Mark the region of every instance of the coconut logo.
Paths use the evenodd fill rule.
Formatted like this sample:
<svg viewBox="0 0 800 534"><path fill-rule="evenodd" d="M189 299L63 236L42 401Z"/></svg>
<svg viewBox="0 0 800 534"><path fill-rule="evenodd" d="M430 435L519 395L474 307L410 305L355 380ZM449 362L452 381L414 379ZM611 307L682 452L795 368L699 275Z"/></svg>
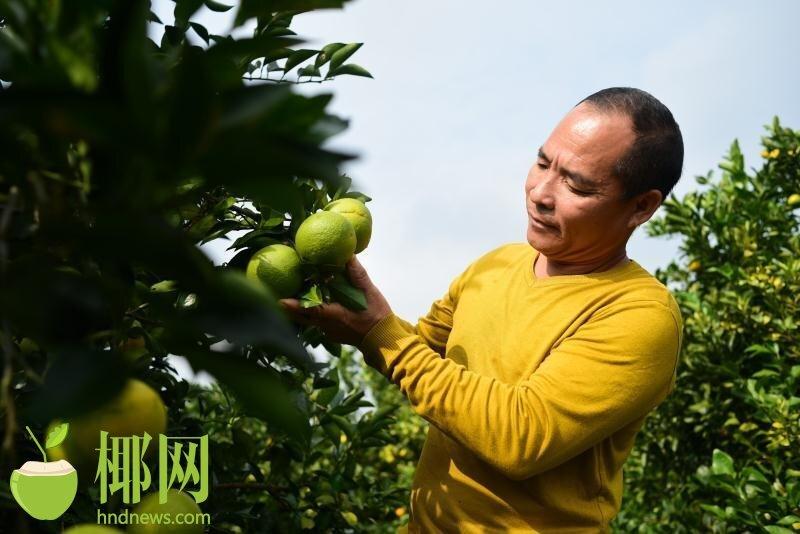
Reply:
<svg viewBox="0 0 800 534"><path fill-rule="evenodd" d="M26 462L21 468L13 471L10 480L10 489L17 503L31 516L40 520L51 520L59 517L71 506L77 491L77 473L71 464L64 460L48 462L46 454L28 426L25 427L42 454L44 462L30 461ZM63 423L52 429L46 439L45 447L49 449L57 446L67 437L69 423Z"/></svg>

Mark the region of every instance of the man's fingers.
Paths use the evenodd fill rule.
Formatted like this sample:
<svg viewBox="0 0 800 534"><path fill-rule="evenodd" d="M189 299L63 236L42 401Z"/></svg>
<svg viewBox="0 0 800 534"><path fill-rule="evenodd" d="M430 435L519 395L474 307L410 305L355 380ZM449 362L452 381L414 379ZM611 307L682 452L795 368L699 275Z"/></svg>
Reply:
<svg viewBox="0 0 800 534"><path fill-rule="evenodd" d="M300 302L296 299L279 299L279 305L283 308L289 310L295 310L300 308Z"/></svg>

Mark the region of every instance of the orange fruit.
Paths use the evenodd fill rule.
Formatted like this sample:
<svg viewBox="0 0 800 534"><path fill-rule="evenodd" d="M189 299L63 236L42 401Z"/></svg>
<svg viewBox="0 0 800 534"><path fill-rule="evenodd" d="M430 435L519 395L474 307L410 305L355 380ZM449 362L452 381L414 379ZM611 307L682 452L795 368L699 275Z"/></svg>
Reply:
<svg viewBox="0 0 800 534"><path fill-rule="evenodd" d="M258 250L252 257L247 265L246 274L247 278L261 282L271 290L276 298L286 298L294 296L300 289L303 282L303 274L301 268L301 260L294 248L281 244L273 244Z"/></svg>
<svg viewBox="0 0 800 534"><path fill-rule="evenodd" d="M354 255L357 243L356 233L352 225L344 215L331 211L322 210L311 215L303 221L296 232L295 241L295 248L303 261L320 266L343 267L350 259Z"/></svg>
<svg viewBox="0 0 800 534"><path fill-rule="evenodd" d="M370 212L364 203L357 199L349 198L341 198L331 202L325 206L324 210L339 213L346 217L355 230L357 243L355 253L358 254L366 248L370 240L372 232L372 217Z"/></svg>

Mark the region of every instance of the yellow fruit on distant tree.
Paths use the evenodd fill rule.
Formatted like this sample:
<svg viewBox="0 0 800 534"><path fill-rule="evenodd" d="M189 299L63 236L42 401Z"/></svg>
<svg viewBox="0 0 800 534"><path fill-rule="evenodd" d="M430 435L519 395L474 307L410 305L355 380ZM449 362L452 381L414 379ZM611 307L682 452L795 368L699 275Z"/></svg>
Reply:
<svg viewBox="0 0 800 534"><path fill-rule="evenodd" d="M795 193L795 194L790 195L788 198L787 203L789 206L793 206L799 204L800 204L800 194Z"/></svg>
<svg viewBox="0 0 800 534"><path fill-rule="evenodd" d="M294 248L281 244L273 244L258 250L252 257L247 265L246 276L250 279L259 281L268 287L273 293L276 298L288 298L296 295L303 283L303 274L301 268L301 260Z"/></svg>
<svg viewBox="0 0 800 534"><path fill-rule="evenodd" d="M160 505L158 491L145 496L131 511L132 514L146 514L152 516L157 515L163 519L161 524L131 524L128 529L128 534L202 534L205 528L202 522L202 510L190 495L176 489L169 489L167 497L167 501ZM169 520L163 521L165 514L169 514Z"/></svg>
<svg viewBox="0 0 800 534"><path fill-rule="evenodd" d="M351 258L355 252L357 241L355 231L352 225L344 215L331 211L322 210L311 215L303 221L296 232L295 241L295 247L302 260L318 266L326 266L343 267Z"/></svg>
<svg viewBox="0 0 800 534"><path fill-rule="evenodd" d="M350 527L355 526L358 524L358 517L352 512L340 512L341 515Z"/></svg>
<svg viewBox="0 0 800 534"><path fill-rule="evenodd" d="M350 198L341 198L331 202L325 206L324 210L339 213L346 217L355 230L357 241L355 252L357 254L364 250L367 246L370 240L372 232L372 217L370 212L366 205L358 199Z"/></svg>
<svg viewBox="0 0 800 534"><path fill-rule="evenodd" d="M697 260L693 260L688 266L689 271L698 271L701 267L701 262Z"/></svg>
<svg viewBox="0 0 800 534"><path fill-rule="evenodd" d="M158 434L166 432L167 414L166 408L159 394L148 385L137 379L130 379L119 394L112 400L90 412L70 420L69 432L64 442L59 446L48 451L50 459L66 459L81 466L96 465L97 452L100 442L100 430L106 430L110 436L140 436L147 432L155 442L151 442L147 450L147 456L154 454L157 448ZM47 433L55 426L61 422L53 421L48 428Z"/></svg>

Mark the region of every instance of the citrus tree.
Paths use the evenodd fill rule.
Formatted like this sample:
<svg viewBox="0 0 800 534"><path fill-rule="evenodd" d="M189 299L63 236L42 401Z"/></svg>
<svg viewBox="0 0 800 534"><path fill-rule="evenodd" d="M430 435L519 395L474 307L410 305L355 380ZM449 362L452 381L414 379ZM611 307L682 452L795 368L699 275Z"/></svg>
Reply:
<svg viewBox="0 0 800 534"><path fill-rule="evenodd" d="M350 353L323 338L320 332L288 322L274 301L288 286L307 307L334 300L353 308L363 307L363 295L350 285L340 266L301 261L298 276L277 287L260 283L274 278L259 263L272 245L295 249L303 223L322 211L351 220L355 248L362 251L368 240L361 220L368 197L354 190L339 166L354 156L326 149L323 143L347 127L345 121L326 112L332 94L302 96L292 89L295 83L322 82L344 75L371 76L364 68L349 61L361 43L331 43L318 50L304 47L290 27L293 17L314 9L340 7L345 0L242 0L236 8L235 27L254 26L251 37L216 36L192 19L201 7L222 12L233 7L211 0L176 0L173 23L165 25L142 0L65 3L41 0L9 0L0 4L0 259L1 434L0 523L14 531L60 531L64 526L96 521L97 487L92 482L94 454L82 439L110 424L119 434L164 431L175 436L211 435L211 489L201 508L212 516L212 531L350 530L402 518L408 480L381 474L371 456L387 450L396 403L374 394L385 404L366 414L368 381L340 364ZM79 469L80 490L72 507L56 522L35 522L13 503L7 482L13 469L41 454L24 429L38 436L61 433L61 422L71 423L65 441L46 450L51 459L66 458ZM206 390L178 378L166 356L184 355L196 371L207 370L218 382ZM229 235L233 259L216 267L197 246ZM163 38L156 43L147 36L149 25L163 25ZM111 495L106 511L125 509L118 495ZM325 350L330 358L320 362L306 348ZM419 428L414 426L416 449L406 447L409 457L418 452Z"/></svg>
<svg viewBox="0 0 800 534"><path fill-rule="evenodd" d="M238 402L218 387L207 389L191 386L190 401L181 416L180 425L216 436L210 452L216 464L215 472L226 483L218 484L211 496L211 508L217 511L215 525L225 531L260 532L289 532L307 530L318 532L352 530L359 532L394 533L398 526L408 522L407 506L412 477L424 440L427 423L413 412L396 387L385 387L385 378L376 371L364 365L351 349L345 348L326 374L324 387L317 387L310 381L302 385L309 398L312 427L310 452L304 453L287 440L274 436L261 420L247 415ZM374 394L373 402L365 401L365 391ZM365 410L374 403L377 410Z"/></svg>
<svg viewBox="0 0 800 534"><path fill-rule="evenodd" d="M664 215L653 220L647 229L650 236L681 235L683 260L674 262L656 274L676 295L685 321L685 337L675 390L646 422L625 468L626 485L622 510L614 524L619 532L748 532L791 533L800 529L800 281L800 132L781 126L777 117L762 140L761 167L748 169L736 141L720 166L722 178L716 181L712 172L695 180L707 188L678 199L673 195L663 206Z"/></svg>

